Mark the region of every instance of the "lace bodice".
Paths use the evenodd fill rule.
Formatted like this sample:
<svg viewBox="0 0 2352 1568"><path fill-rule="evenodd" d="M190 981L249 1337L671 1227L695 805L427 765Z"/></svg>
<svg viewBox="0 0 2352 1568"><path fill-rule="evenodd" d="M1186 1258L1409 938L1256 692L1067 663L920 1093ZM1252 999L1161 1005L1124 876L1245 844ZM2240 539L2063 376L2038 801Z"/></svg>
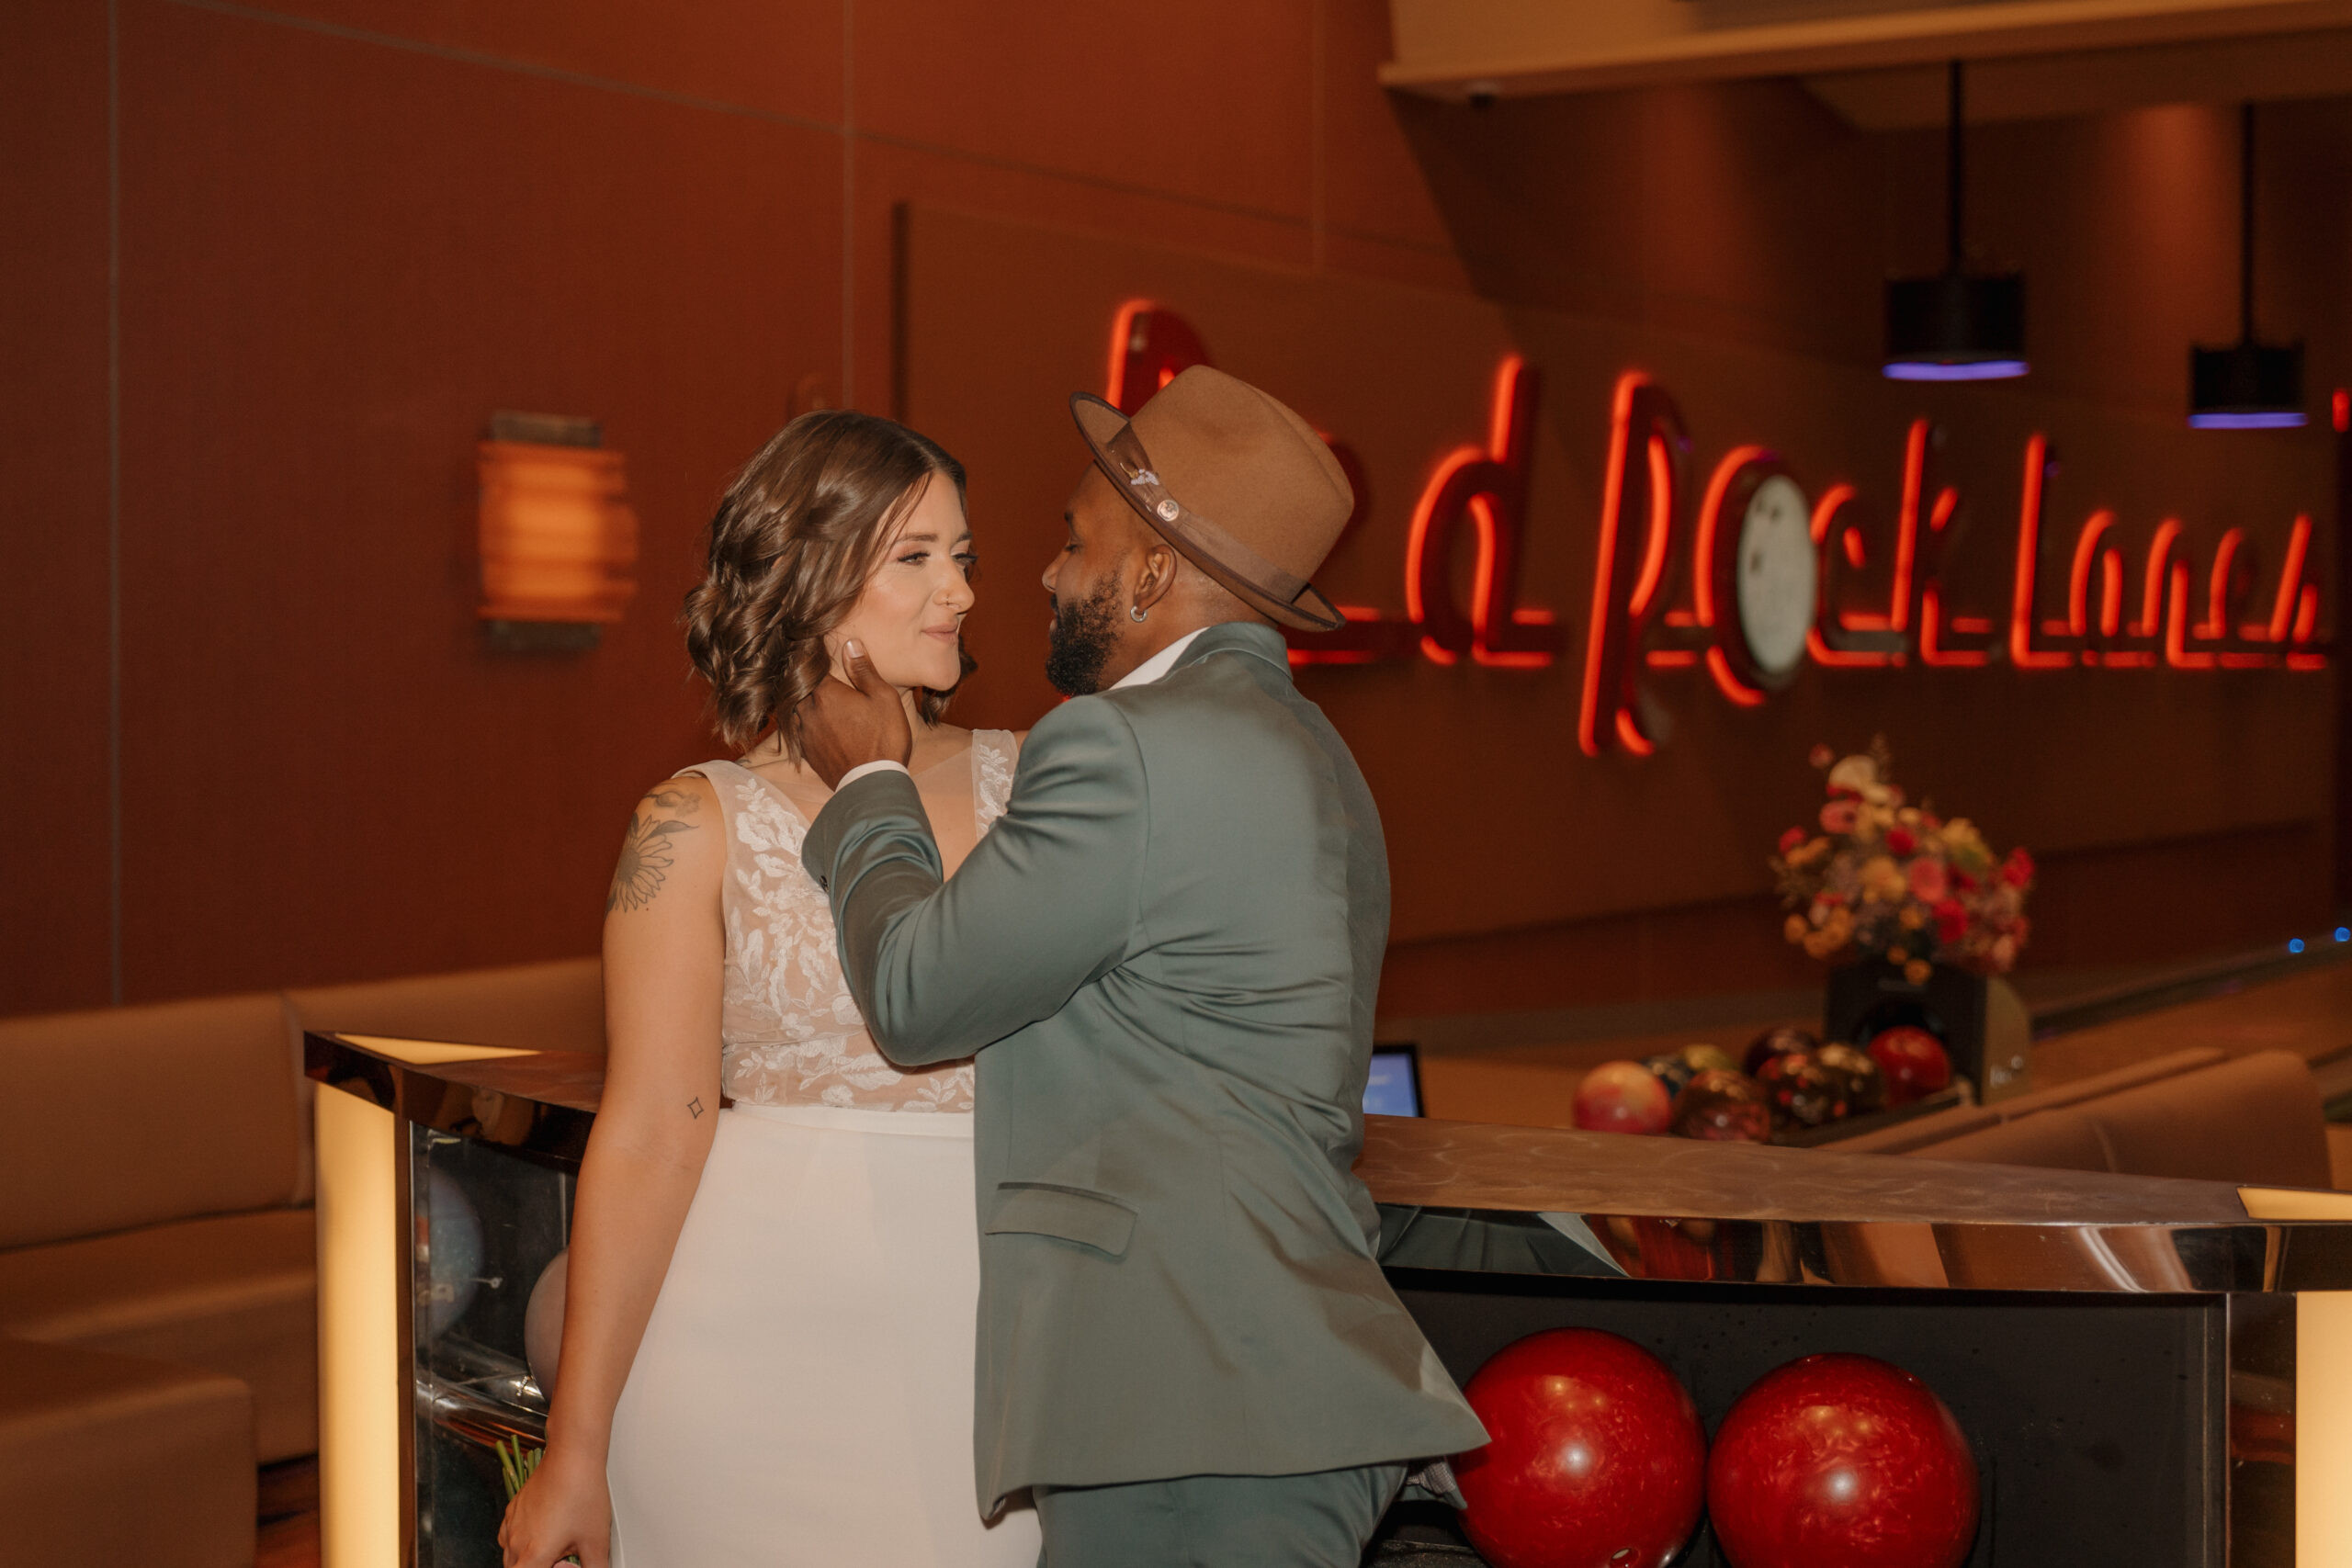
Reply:
<svg viewBox="0 0 2352 1568"><path fill-rule="evenodd" d="M800 851L808 822L782 789L735 762L713 761L685 770L707 778L720 799L729 845L722 908L727 939L722 1029L722 1086L731 1100L746 1103L963 1113L972 1111L974 1069L970 1059L908 1070L885 1059L867 1032L842 970L830 902L801 865ZM1002 814L1010 795L1016 746L1010 731L974 730L969 752L928 768L916 781L935 820L959 804L982 834Z"/></svg>

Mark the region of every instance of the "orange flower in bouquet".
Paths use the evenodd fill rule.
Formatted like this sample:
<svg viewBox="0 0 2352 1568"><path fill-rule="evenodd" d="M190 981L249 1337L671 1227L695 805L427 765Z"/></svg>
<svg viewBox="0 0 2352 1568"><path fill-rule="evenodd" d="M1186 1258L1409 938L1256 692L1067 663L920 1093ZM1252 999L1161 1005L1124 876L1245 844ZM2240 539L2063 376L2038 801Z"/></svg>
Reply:
<svg viewBox="0 0 2352 1568"><path fill-rule="evenodd" d="M1880 741L1871 752L1829 761L1826 750L1815 748L1816 765L1826 766L1826 797L1814 828L1792 827L1782 835L1770 863L1786 910L1785 935L1812 956L1833 964L1875 956L1898 965L1913 984L1923 984L1937 963L1984 976L2010 970L2030 931L2023 908L2034 878L2034 862L2021 847L1999 858L1966 818L1943 818L1924 803L1914 807L1892 782L1885 748Z"/></svg>

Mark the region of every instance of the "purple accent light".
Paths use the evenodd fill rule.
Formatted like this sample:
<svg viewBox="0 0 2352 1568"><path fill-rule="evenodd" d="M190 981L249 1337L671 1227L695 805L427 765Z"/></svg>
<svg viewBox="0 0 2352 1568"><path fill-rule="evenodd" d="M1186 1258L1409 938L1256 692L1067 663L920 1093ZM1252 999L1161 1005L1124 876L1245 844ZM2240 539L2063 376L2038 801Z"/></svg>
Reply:
<svg viewBox="0 0 2352 1568"><path fill-rule="evenodd" d="M2291 409L2254 411L2219 411L2197 412L2188 416L2188 423L2194 429L2271 429L2301 428L2308 423L2303 411Z"/></svg>
<svg viewBox="0 0 2352 1568"><path fill-rule="evenodd" d="M1882 368L1885 378L1906 381L1972 381L2018 378L2029 374L2029 363L2020 357L1949 362L1929 360L1888 360Z"/></svg>

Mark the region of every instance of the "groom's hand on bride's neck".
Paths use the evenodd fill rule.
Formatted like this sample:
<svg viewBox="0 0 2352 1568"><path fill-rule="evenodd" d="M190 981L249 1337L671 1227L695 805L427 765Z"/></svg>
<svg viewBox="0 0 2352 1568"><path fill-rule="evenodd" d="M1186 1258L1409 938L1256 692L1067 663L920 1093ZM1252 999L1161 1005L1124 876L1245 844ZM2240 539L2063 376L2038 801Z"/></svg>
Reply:
<svg viewBox="0 0 2352 1568"><path fill-rule="evenodd" d="M875 670L858 642L850 642L844 647L846 680L824 679L808 699L802 719L801 747L804 762L831 790L850 770L873 761L908 762L912 751L912 733L902 694Z"/></svg>

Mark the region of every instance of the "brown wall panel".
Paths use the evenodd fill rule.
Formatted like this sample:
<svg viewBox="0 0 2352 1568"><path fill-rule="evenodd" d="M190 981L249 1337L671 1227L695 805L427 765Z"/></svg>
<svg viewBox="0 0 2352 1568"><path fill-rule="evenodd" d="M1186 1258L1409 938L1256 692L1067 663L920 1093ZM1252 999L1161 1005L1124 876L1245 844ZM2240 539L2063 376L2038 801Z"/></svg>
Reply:
<svg viewBox="0 0 2352 1568"><path fill-rule="evenodd" d="M1309 5L1202 0L1176 7L1140 0L1034 0L1012 6L990 0L860 0L852 49L854 123L877 136L1058 172L1253 214L1305 220L1312 200L1314 22Z"/></svg>
<svg viewBox="0 0 2352 1568"><path fill-rule="evenodd" d="M1859 362L1876 350L1883 267L1873 230L1877 147L1792 83L1770 81L1503 101L1485 109L1400 97L1394 104L1457 249L1482 293L1510 301Z"/></svg>
<svg viewBox="0 0 2352 1568"><path fill-rule="evenodd" d="M27 0L0 8L0 141L9 164L0 186L0 488L8 513L0 526L0 795L13 825L4 957L0 955L0 1013L102 1004L109 998L111 930L108 728L108 220L106 7L84 0Z"/></svg>
<svg viewBox="0 0 2352 1568"><path fill-rule="evenodd" d="M843 100L842 51L849 9L839 0L692 0L692 4L662 5L642 0L254 0L254 9L451 51L479 52L504 60L830 124L840 123Z"/></svg>
<svg viewBox="0 0 2352 1568"><path fill-rule="evenodd" d="M1719 994L1802 991L1823 984L1826 969L1781 939L1777 899L1758 895L1523 930L1392 944L1382 976L1381 1017L1415 1018L1460 1013L1521 1012ZM2331 917L2324 826L2308 823L2181 840L2043 855L2030 906L2034 933L2020 964L2021 970L2119 968L2258 947L2291 931L2310 934Z"/></svg>
<svg viewBox="0 0 2352 1568"><path fill-rule="evenodd" d="M1276 7L1001 7L881 0L854 13L858 83L852 155L854 354L850 400L864 408L892 406L893 215L909 201L1090 230L1285 265L1461 290L1468 284L1388 96L1376 85L1375 67L1387 57L1387 22L1381 7L1324 0Z"/></svg>
<svg viewBox="0 0 2352 1568"><path fill-rule="evenodd" d="M1321 111L1319 147L1322 220L1342 235L1403 242L1443 258L1455 287L1466 286L1441 211L1398 118L1405 100L1377 88L1376 70L1390 58L1389 31L1384 7L1339 0L1317 0L1321 64L1317 95Z"/></svg>
<svg viewBox="0 0 2352 1568"><path fill-rule="evenodd" d="M1301 267L1310 265L1313 236L1304 220L1239 211L1092 179L1017 167L982 158L863 140L854 148L853 204L854 365L849 397L854 405L886 413L894 408L899 342L895 321L899 296L894 261L899 211L910 203L944 206L1043 223L1078 221L1090 229ZM985 383L996 370L977 363L967 369L975 385Z"/></svg>
<svg viewBox="0 0 2352 1568"><path fill-rule="evenodd" d="M828 135L168 5L133 4L124 11L128 970L134 997L339 979L581 952L593 947L613 843L637 791L678 764L709 753L673 619L696 569L695 540L729 474L785 417L798 376L838 372L839 153ZM526 659L484 649L469 561L475 439L499 407L595 415L627 455L642 532L639 600L594 653Z"/></svg>

